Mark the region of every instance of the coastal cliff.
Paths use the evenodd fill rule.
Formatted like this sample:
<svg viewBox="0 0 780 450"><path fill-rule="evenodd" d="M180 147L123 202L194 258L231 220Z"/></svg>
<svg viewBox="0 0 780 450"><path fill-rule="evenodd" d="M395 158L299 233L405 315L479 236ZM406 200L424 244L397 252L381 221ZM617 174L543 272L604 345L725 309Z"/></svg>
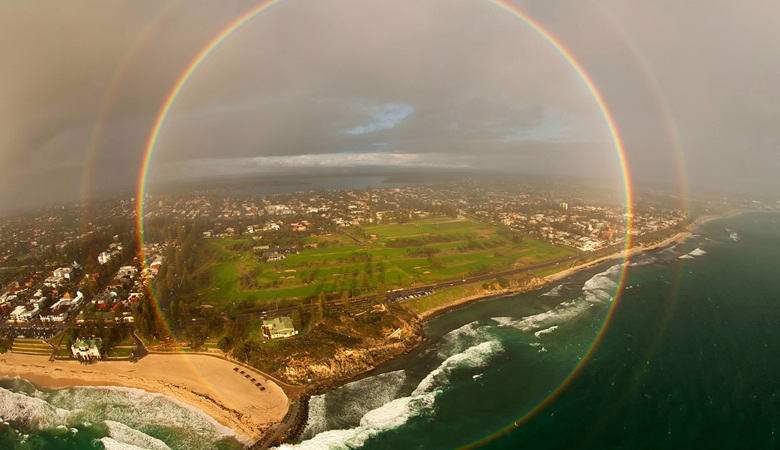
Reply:
<svg viewBox="0 0 780 450"><path fill-rule="evenodd" d="M424 339L421 320L413 313L398 305L377 305L368 309L340 315L326 316L302 336L275 342L271 345L253 346L244 355L248 363L291 384L306 385L312 389L333 385L372 370L380 364L410 351Z"/></svg>

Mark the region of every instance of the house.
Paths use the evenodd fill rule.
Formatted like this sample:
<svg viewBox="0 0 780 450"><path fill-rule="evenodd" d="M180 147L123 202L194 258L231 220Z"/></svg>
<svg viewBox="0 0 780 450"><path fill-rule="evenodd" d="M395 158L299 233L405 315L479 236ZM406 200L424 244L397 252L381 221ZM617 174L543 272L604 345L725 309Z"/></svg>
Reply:
<svg viewBox="0 0 780 450"><path fill-rule="evenodd" d="M44 282L44 286L52 288L55 288L63 284L67 281L70 281L73 274L73 267L63 267L54 270L51 276L47 278Z"/></svg>
<svg viewBox="0 0 780 450"><path fill-rule="evenodd" d="M53 272L53 276L59 278L68 279L68 281L71 277L73 270L71 267L60 267L62 268L55 269Z"/></svg>
<svg viewBox="0 0 780 450"><path fill-rule="evenodd" d="M106 251L102 252L98 255L98 261L100 265L104 265L111 261L112 256L111 253L105 252Z"/></svg>
<svg viewBox="0 0 780 450"><path fill-rule="evenodd" d="M299 232L306 231L310 225L309 221L304 220L303 221L291 223L290 225L293 231L297 231Z"/></svg>
<svg viewBox="0 0 780 450"><path fill-rule="evenodd" d="M262 327L263 335L270 339L288 338L298 334L298 332L294 327L291 318L288 316L280 316L282 317L277 317L270 320L263 320Z"/></svg>
<svg viewBox="0 0 780 450"><path fill-rule="evenodd" d="M157 274L159 271L163 263L162 259L159 256L158 258L152 261L148 266L150 270L153 274Z"/></svg>
<svg viewBox="0 0 780 450"><path fill-rule="evenodd" d="M56 311L61 309L66 311L76 307L80 306L84 300L84 294L77 290L77 294L75 298L71 296L71 294L66 292L50 309L53 311Z"/></svg>
<svg viewBox="0 0 780 450"><path fill-rule="evenodd" d="M277 205L269 205L265 207L266 213L270 215L286 215L293 214L293 210L286 205L279 204Z"/></svg>
<svg viewBox="0 0 780 450"><path fill-rule="evenodd" d="M9 316L9 322L24 323L35 317L39 314L40 310L37 306L28 309L28 306L24 305L20 305L13 310Z"/></svg>
<svg viewBox="0 0 780 450"><path fill-rule="evenodd" d="M65 321L66 315L65 313L62 313L58 314L51 314L43 316L40 317L41 322L44 323L61 323Z"/></svg>
<svg viewBox="0 0 780 450"><path fill-rule="evenodd" d="M266 231L277 231L281 228L279 224L274 222L269 222L264 225L263 230Z"/></svg>
<svg viewBox="0 0 780 450"><path fill-rule="evenodd" d="M116 279L127 278L134 279L138 272L138 269L134 266L121 266L116 275Z"/></svg>
<svg viewBox="0 0 780 450"><path fill-rule="evenodd" d="M102 340L98 337L93 339L77 339L71 346L71 351L74 358L84 362L89 362L101 359L100 347L102 346Z"/></svg>
<svg viewBox="0 0 780 450"><path fill-rule="evenodd" d="M267 251L262 253L262 259L267 262L271 262L283 260L286 258L286 255L281 253L277 251Z"/></svg>

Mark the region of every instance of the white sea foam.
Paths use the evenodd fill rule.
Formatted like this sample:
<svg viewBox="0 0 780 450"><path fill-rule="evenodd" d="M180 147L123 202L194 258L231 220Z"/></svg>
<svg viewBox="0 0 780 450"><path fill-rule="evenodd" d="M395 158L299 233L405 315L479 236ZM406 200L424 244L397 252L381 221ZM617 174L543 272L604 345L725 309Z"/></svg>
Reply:
<svg viewBox="0 0 780 450"><path fill-rule="evenodd" d="M12 386L13 391L0 388L0 417L30 429L50 429L60 427L67 432L67 426L83 423L86 427L90 423L105 422L111 431L109 445L125 444L155 450L169 449L167 445L140 431L148 427L163 427L171 429L177 435L175 449L211 449L220 440L228 436L235 437L235 433L198 409L172 398L138 389L107 387L78 387L44 392L36 389L29 383L20 381ZM131 441L124 440L131 435Z"/></svg>
<svg viewBox="0 0 780 450"><path fill-rule="evenodd" d="M304 438L314 436L327 430L328 426L327 406L326 401L326 394L311 396L309 401L307 422L302 433L301 434Z"/></svg>
<svg viewBox="0 0 780 450"><path fill-rule="evenodd" d="M440 386L446 385L449 379L451 372L457 368L469 367L470 368L483 367L487 364L491 357L503 350L501 343L496 340L490 340L470 347L462 352L450 356L424 378L411 395L419 395L426 392L430 392Z"/></svg>
<svg viewBox="0 0 780 450"><path fill-rule="evenodd" d="M322 432L332 429L358 425L362 417L367 413L391 401L399 395L406 378L405 370L399 370L369 377L347 384L325 394L312 397L309 404L309 415L306 426L301 436L305 438L312 437ZM337 408L327 408L331 401L335 404ZM337 410L337 414L333 414L333 410Z"/></svg>
<svg viewBox="0 0 780 450"><path fill-rule="evenodd" d="M134 388L101 386L59 390L50 395L49 401L75 412L78 420L98 422L105 420L112 420L126 424L135 429L160 425L185 430L192 441L192 446L199 442L200 446L227 437L237 437L234 431L222 425L213 418L199 409L171 397Z"/></svg>
<svg viewBox="0 0 780 450"><path fill-rule="evenodd" d="M605 271L597 274L585 282L582 289L586 301L593 303L605 303L610 301L618 284L611 277L620 273L622 266L620 263L612 266Z"/></svg>
<svg viewBox="0 0 780 450"><path fill-rule="evenodd" d="M411 395L395 399L366 413L361 419L358 426L348 429L331 430L320 433L312 438L297 444L280 445L279 449L349 449L363 446L368 439L385 431L397 428L407 423L410 418L419 416L431 410L437 397L447 385L449 374L457 368L467 368L482 367L488 363L491 357L504 349L498 341L487 341L470 347L463 351L449 357L420 382Z"/></svg>
<svg viewBox="0 0 780 450"><path fill-rule="evenodd" d="M444 335L444 339L459 339L463 337L473 336L477 336L480 331L480 327L477 321L473 321L451 331Z"/></svg>
<svg viewBox="0 0 780 450"><path fill-rule="evenodd" d="M517 320L497 317L492 319L500 324L500 326L510 326L518 329L524 332L533 332L560 324L568 321L578 316L590 308L590 303L580 298L569 301L560 303L553 308L545 312L525 317Z"/></svg>
<svg viewBox="0 0 780 450"><path fill-rule="evenodd" d="M279 447L279 449L350 449L363 446L368 439L382 432L402 426L412 417L422 414L433 406L435 393L428 393L423 395L398 398L374 410L370 411L362 418L359 426L350 429L330 430L319 434L310 439L294 445L287 444Z"/></svg>
<svg viewBox="0 0 780 450"><path fill-rule="evenodd" d="M37 429L46 428L52 428L63 424L67 422L70 416L70 411L55 406L42 399L25 395L0 388L0 419L27 428L33 428Z"/></svg>
<svg viewBox="0 0 780 450"><path fill-rule="evenodd" d="M563 285L558 285L553 288L549 291L541 295L544 296L548 296L555 297L560 296Z"/></svg>
<svg viewBox="0 0 780 450"><path fill-rule="evenodd" d="M704 255L708 252L700 248L697 248L686 254L679 256L678 259L693 259L696 257Z"/></svg>
<svg viewBox="0 0 780 450"><path fill-rule="evenodd" d="M558 327L559 326L555 325L548 328L535 332L534 335L537 338L541 338L541 336L549 334L554 332Z"/></svg>
<svg viewBox="0 0 780 450"><path fill-rule="evenodd" d="M444 360L451 355L460 352L476 343L490 339L489 333L485 327L480 325L478 321L473 321L449 332L442 337L438 347L438 356Z"/></svg>
<svg viewBox="0 0 780 450"><path fill-rule="evenodd" d="M172 450L165 442L118 422L108 420L103 422L108 430L109 437L119 443L131 445L149 450Z"/></svg>
<svg viewBox="0 0 780 450"><path fill-rule="evenodd" d="M616 264L604 271L594 275L583 284L581 296L571 300L562 302L547 311L517 319L509 317L492 317L491 319L501 327L513 327L529 333L552 328L571 320L598 304L605 304L611 301L618 284L614 279L620 272L622 268L622 264Z"/></svg>
<svg viewBox="0 0 780 450"><path fill-rule="evenodd" d="M728 235L731 240L736 242L740 240L740 235L736 232L732 232Z"/></svg>
<svg viewBox="0 0 780 450"><path fill-rule="evenodd" d="M652 264L656 262L656 258L651 256L645 256L634 261L629 264L631 267L642 266Z"/></svg>
<svg viewBox="0 0 780 450"><path fill-rule="evenodd" d="M516 322L517 320L511 317L493 317L490 319L494 321L499 325L497 326L504 327L513 326Z"/></svg>
<svg viewBox="0 0 780 450"><path fill-rule="evenodd" d="M117 441L114 438L106 437L99 440L99 441L103 446L105 450L149 450L149 449L131 444L126 443Z"/></svg>

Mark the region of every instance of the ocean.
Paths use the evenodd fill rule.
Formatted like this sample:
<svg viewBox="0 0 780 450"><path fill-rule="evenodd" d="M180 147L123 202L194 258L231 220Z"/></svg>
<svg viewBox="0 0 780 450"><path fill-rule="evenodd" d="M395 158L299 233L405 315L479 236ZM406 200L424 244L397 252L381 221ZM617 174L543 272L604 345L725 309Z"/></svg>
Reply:
<svg viewBox="0 0 780 450"><path fill-rule="evenodd" d="M415 351L385 365L364 378L310 399L308 421L299 442L282 448L447 449L479 444L491 449L539 448L634 449L722 448L737 449L777 448L780 396L776 375L780 370L780 214L747 214L708 222L686 243L636 257L628 268L627 286L617 305L613 297L621 267L619 260L585 271L535 292L476 302L427 322L428 341ZM0 449L100 449L107 436L128 448L194 448L233 448L237 444L197 413L158 398L159 404L148 405L148 396L93 389L90 399L77 401L79 389L48 393L19 380L3 382L0 392ZM12 420L2 406L10 394L29 398L28 412L16 411L17 419L31 413L32 420ZM614 314L602 335L601 345L589 353L613 305ZM143 411L169 411L179 412L145 415Z"/></svg>
<svg viewBox="0 0 780 450"><path fill-rule="evenodd" d="M82 387L57 390L47 390L20 379L0 379L0 450L84 450L88 449L129 450L145 449L150 450L235 450L243 447L233 436L232 432L201 412L167 397L135 389Z"/></svg>
<svg viewBox="0 0 780 450"><path fill-rule="evenodd" d="M780 385L776 381L780 366L780 214L747 214L708 222L686 243L635 258L628 270L626 288L597 349L583 361L606 319L621 266L609 263L536 292L478 302L432 320L426 327L431 340L416 352L382 367L381 372L311 399L309 420L300 443L286 448L446 449L478 444L490 449L581 449L778 448L777 432L780 419ZM568 384L561 385L578 368Z"/></svg>

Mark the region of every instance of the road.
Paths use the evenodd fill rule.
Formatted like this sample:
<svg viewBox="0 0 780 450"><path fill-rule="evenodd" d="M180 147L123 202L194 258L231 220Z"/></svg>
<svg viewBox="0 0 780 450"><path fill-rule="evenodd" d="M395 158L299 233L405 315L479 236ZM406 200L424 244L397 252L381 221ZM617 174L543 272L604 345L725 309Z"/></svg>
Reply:
<svg viewBox="0 0 780 450"><path fill-rule="evenodd" d="M440 282L379 294L372 294L351 298L346 300L334 299L325 302L330 308L346 308L363 307L380 301L383 297L388 301L397 301L404 297L425 291L429 291L477 282L490 280L499 277L515 275L537 270L549 268L577 259L581 257L576 255L547 262L524 267L489 273ZM263 309L236 315L234 319L240 321L268 318L289 314L298 309L297 305L288 307ZM197 322L202 319L194 319L193 322Z"/></svg>

